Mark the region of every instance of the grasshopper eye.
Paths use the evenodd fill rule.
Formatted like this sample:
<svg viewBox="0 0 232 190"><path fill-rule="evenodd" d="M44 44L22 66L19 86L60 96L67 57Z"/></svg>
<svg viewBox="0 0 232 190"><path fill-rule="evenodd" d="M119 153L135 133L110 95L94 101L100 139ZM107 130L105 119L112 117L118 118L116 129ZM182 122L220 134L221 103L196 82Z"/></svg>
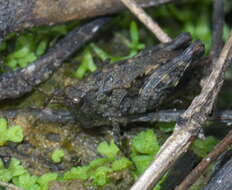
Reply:
<svg viewBox="0 0 232 190"><path fill-rule="evenodd" d="M75 104L79 104L80 103L82 98L81 98L83 93L82 92L82 91L72 86L70 87L68 87L65 92L66 96L71 102L71 103Z"/></svg>
<svg viewBox="0 0 232 190"><path fill-rule="evenodd" d="M72 99L73 103L78 104L80 102L80 98L74 98Z"/></svg>

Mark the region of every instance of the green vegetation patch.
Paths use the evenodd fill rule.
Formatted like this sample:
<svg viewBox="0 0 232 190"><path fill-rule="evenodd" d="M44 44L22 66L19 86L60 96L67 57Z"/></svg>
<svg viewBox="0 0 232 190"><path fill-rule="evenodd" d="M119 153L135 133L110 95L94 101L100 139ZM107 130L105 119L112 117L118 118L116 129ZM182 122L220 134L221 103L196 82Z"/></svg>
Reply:
<svg viewBox="0 0 232 190"><path fill-rule="evenodd" d="M23 68L27 66L29 64L35 61L46 52L52 40L59 38L61 36L66 35L69 30L73 28L73 26L77 24L75 23L70 23L72 24L64 25L59 25L51 27L39 27L31 29L29 31L22 33L19 35L15 34L17 33L12 33L8 35L5 39L0 45L0 54L5 55L4 58L5 65L15 70L18 68Z"/></svg>
<svg viewBox="0 0 232 190"><path fill-rule="evenodd" d="M16 125L9 127L8 126L7 120L3 118L0 118L0 146L2 146L9 141L12 142L18 143L23 141L24 136L23 135L23 130L21 126Z"/></svg>
<svg viewBox="0 0 232 190"><path fill-rule="evenodd" d="M50 181L53 181L57 179L58 175L59 174L53 173L47 173L39 177L38 176L30 175L28 171L21 165L20 161L14 158L11 159L11 160L8 168L5 168L3 163L4 162L0 161L0 181L6 182L10 182L19 187L21 187L25 189L26 190L46 190Z"/></svg>
<svg viewBox="0 0 232 190"><path fill-rule="evenodd" d="M5 168L3 163L4 162L0 161L0 181L9 182L14 184L27 190L47 190L48 188L49 182L57 180L59 181L76 180L90 181L94 186L103 186L110 182L109 174L127 169L130 169L136 179L140 176L151 163L159 150L160 146L156 136L153 130L147 130L139 133L131 140L130 145L131 150L130 159L120 155L120 150L114 142L112 141L109 143L105 141L99 144L97 148L98 153L103 156L92 161L88 165L73 167L62 175L57 173L47 173L41 176L35 176L30 174L20 163L20 161L14 158L11 161L8 168ZM213 148L218 141L214 137L209 137L204 140L197 139L193 144L192 148L196 154L203 157L207 155ZM60 149L57 149L53 152L52 157L53 161L57 162L57 163L61 162L64 155L64 150ZM154 190L160 190L162 182L166 179L165 175L153 189ZM6 120L0 118L0 126L7 126Z"/></svg>
<svg viewBox="0 0 232 190"><path fill-rule="evenodd" d="M148 130L140 133L131 140L131 158L129 159L123 156L120 156L120 150L112 140L109 144L105 141L99 144L97 148L98 153L103 156L92 161L88 165L73 167L62 175L58 175L58 173L47 173L39 177L39 176L32 175L21 165L20 161L14 158L12 159L8 168L5 168L2 160L0 163L0 181L9 182L14 184L27 190L47 190L49 182L57 180L60 181L75 180L77 179L85 181L90 181L95 186L103 186L109 182L110 182L109 175L116 172L131 168L133 171L135 176L138 177L146 168L151 162L159 149L159 145L156 136L152 130ZM60 149L57 149L53 152L52 157L53 161L57 162L61 162L64 155L64 150ZM7 124L5 120L0 120L1 125L6 126Z"/></svg>

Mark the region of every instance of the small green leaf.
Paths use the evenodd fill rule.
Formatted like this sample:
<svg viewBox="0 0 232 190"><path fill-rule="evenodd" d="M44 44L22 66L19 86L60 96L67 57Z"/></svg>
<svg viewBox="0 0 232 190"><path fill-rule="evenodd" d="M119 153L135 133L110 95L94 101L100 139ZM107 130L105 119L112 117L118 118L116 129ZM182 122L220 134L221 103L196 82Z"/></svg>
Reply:
<svg viewBox="0 0 232 190"><path fill-rule="evenodd" d="M97 168L96 172L93 175L92 177L91 175L91 179L93 179L93 184L97 186L102 186L106 184L107 184L108 180L107 174L111 173L113 170L110 168L102 166L102 167Z"/></svg>
<svg viewBox="0 0 232 190"><path fill-rule="evenodd" d="M48 186L49 182L54 181L57 179L58 175L57 173L47 173L38 178L37 183L41 186L41 190L47 190L48 188Z"/></svg>
<svg viewBox="0 0 232 190"><path fill-rule="evenodd" d="M26 190L30 190L39 189L39 186L40 185L36 184L36 182L38 178L37 176L32 176L28 173L21 175L17 177L14 177L13 179L13 183L18 186L24 188Z"/></svg>
<svg viewBox="0 0 232 190"><path fill-rule="evenodd" d="M3 118L0 118L0 146L4 145L7 140L7 120Z"/></svg>
<svg viewBox="0 0 232 190"><path fill-rule="evenodd" d="M215 146L218 142L218 140L214 137L210 136L203 140L201 139L196 139L192 145L191 148L198 156L203 157L207 156L208 153L212 151Z"/></svg>
<svg viewBox="0 0 232 190"><path fill-rule="evenodd" d="M60 160L64 157L65 153L63 149L55 149L57 150L53 150L55 151L53 152L51 157L53 162L58 163L62 161Z"/></svg>
<svg viewBox="0 0 232 190"><path fill-rule="evenodd" d="M135 21L132 21L130 24L130 36L133 43L138 43L139 41L139 33L137 25Z"/></svg>
<svg viewBox="0 0 232 190"><path fill-rule="evenodd" d="M4 169L4 161L3 163L2 159L0 159L0 169Z"/></svg>
<svg viewBox="0 0 232 190"><path fill-rule="evenodd" d="M132 142L132 146L135 150L137 152L143 154L149 154L153 155L158 152L159 148L160 147L156 137L153 131L152 130L148 130L140 133L136 136L133 138Z"/></svg>
<svg viewBox="0 0 232 190"><path fill-rule="evenodd" d="M114 161L112 164L112 167L113 171L118 171L128 168L132 165L132 162L128 159L124 157L123 157L119 159Z"/></svg>
<svg viewBox="0 0 232 190"><path fill-rule="evenodd" d="M90 46L97 55L102 61L107 61L105 60L110 59L110 56L103 50L96 45L97 44L91 43Z"/></svg>
<svg viewBox="0 0 232 190"><path fill-rule="evenodd" d="M48 43L48 41L46 40L42 40L39 44L36 51L36 55L39 56L43 55L46 50Z"/></svg>
<svg viewBox="0 0 232 190"><path fill-rule="evenodd" d="M111 144L109 144L105 141L99 144L97 148L97 151L104 156L108 157L110 159L114 159L117 155L119 151L119 149L115 144L113 140L109 143Z"/></svg>
<svg viewBox="0 0 232 190"><path fill-rule="evenodd" d="M37 60L37 55L36 57L35 53L31 52L32 53L29 53L24 57L20 59L18 59L18 64L22 67L24 68L25 67L30 63L36 60Z"/></svg>
<svg viewBox="0 0 232 190"><path fill-rule="evenodd" d="M27 56L27 54L28 54L30 50L28 46L26 46L22 47L22 48L18 50L13 52L13 53L10 54L10 57L16 58L14 59L21 58Z"/></svg>
<svg viewBox="0 0 232 190"><path fill-rule="evenodd" d="M145 155L141 155L137 156L133 156L132 158L132 162L133 161L136 167L136 173L138 176L142 174L150 164L153 161L154 157L155 156Z"/></svg>
<svg viewBox="0 0 232 190"><path fill-rule="evenodd" d="M90 169L94 169L103 165L108 162L109 162L109 159L107 158L100 158L96 159L92 161L89 163L89 167Z"/></svg>
<svg viewBox="0 0 232 190"><path fill-rule="evenodd" d="M153 190L160 190L162 186L161 186L164 181L166 180L167 174L165 174L159 181L155 187L154 186Z"/></svg>
<svg viewBox="0 0 232 190"><path fill-rule="evenodd" d="M169 123L164 122L160 122L159 124L158 122L159 129L164 132L167 133L172 132L174 128L175 124L174 122L167 122Z"/></svg>
<svg viewBox="0 0 232 190"><path fill-rule="evenodd" d="M23 134L23 130L21 126L16 125L11 127L10 127L7 132L7 137L8 141L17 142L15 143L19 142L22 142L24 137Z"/></svg>
<svg viewBox="0 0 232 190"><path fill-rule="evenodd" d="M52 31L50 32L56 33L60 35L65 35L68 31L67 30L67 26L65 25L55 25L57 26L53 26L50 30Z"/></svg>
<svg viewBox="0 0 232 190"><path fill-rule="evenodd" d="M0 52L6 49L7 45L8 44L4 41L0 43Z"/></svg>
<svg viewBox="0 0 232 190"><path fill-rule="evenodd" d="M11 173L11 174L13 177L23 175L23 174L27 173L27 172L24 167L20 164L20 161L14 158L12 158L10 162L9 169L9 170Z"/></svg>
<svg viewBox="0 0 232 190"><path fill-rule="evenodd" d="M15 58L11 59L8 59L7 61L7 65L13 69L16 69L18 64L18 63L17 59L13 59Z"/></svg>
<svg viewBox="0 0 232 190"><path fill-rule="evenodd" d="M85 166L81 166L83 167L74 167L69 171L67 171L64 175L64 180L72 180L76 179L87 180L89 176L88 173L89 167Z"/></svg>
<svg viewBox="0 0 232 190"><path fill-rule="evenodd" d="M74 74L75 77L80 78L80 79L84 77L84 76L87 71L87 69L85 67L81 65L76 71Z"/></svg>
<svg viewBox="0 0 232 190"><path fill-rule="evenodd" d="M0 133L2 133L2 129L4 132L5 130L6 129L8 124L6 119L4 118L0 118Z"/></svg>
<svg viewBox="0 0 232 190"><path fill-rule="evenodd" d="M12 175L10 171L7 169L0 169L0 181L7 182L8 182L12 179Z"/></svg>
<svg viewBox="0 0 232 190"><path fill-rule="evenodd" d="M93 72L96 71L97 67L94 62L93 59L93 58L89 50L87 49L86 49L83 54L83 55L82 59L81 64L77 70L76 69L75 75L76 77L81 78L84 76L87 71Z"/></svg>
<svg viewBox="0 0 232 190"><path fill-rule="evenodd" d="M95 64L94 63L93 58L89 50L86 50L84 53L83 59L83 63L88 70L92 72L96 70L97 68Z"/></svg>

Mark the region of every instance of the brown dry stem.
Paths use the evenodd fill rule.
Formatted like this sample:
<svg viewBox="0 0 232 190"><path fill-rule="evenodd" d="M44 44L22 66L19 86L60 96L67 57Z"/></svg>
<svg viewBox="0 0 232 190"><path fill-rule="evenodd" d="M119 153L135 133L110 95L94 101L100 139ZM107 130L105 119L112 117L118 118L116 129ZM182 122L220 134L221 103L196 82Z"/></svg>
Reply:
<svg viewBox="0 0 232 190"><path fill-rule="evenodd" d="M165 43L171 41L171 39L162 29L149 15L147 15L145 11L133 0L121 0L133 14L135 14L138 19L156 36L161 42Z"/></svg>
<svg viewBox="0 0 232 190"><path fill-rule="evenodd" d="M179 118L176 124L175 129L173 133L162 146L154 161L144 173L132 187L130 190L148 190L152 188L160 179L165 173L182 154L182 153L186 152L193 139L195 138L201 128L202 124L208 119L208 115L212 112L212 108L220 90L224 80L224 76L227 64L226 63L226 59L230 51L232 44L232 30L230 36L223 48L223 49L217 61L214 65L211 73L205 82L201 92L198 96L194 98L191 104L188 108Z"/></svg>

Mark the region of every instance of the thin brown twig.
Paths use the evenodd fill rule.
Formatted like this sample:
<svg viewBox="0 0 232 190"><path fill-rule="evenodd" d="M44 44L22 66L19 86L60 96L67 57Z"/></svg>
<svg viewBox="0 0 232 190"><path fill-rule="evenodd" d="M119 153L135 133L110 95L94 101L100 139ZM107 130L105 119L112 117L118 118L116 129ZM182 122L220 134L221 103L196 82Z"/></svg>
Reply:
<svg viewBox="0 0 232 190"><path fill-rule="evenodd" d="M208 115L212 112L212 108L224 81L224 76L227 65L226 63L226 59L230 50L232 46L232 30L230 36L223 48L223 49L218 59L216 64L213 65L213 69L211 73L204 84L201 92L198 96L194 98L191 104L187 110L180 116L175 126L175 129L173 133L162 146L154 161L144 173L132 187L130 190L148 190L152 188L180 156L182 153L186 152L189 146L193 140L200 130L203 123L208 119Z"/></svg>
<svg viewBox="0 0 232 190"><path fill-rule="evenodd" d="M12 184L6 182L0 181L0 186L1 186L7 189L14 190L25 190L23 188L15 186L16 185Z"/></svg>
<svg viewBox="0 0 232 190"><path fill-rule="evenodd" d="M162 29L149 15L147 15L145 11L133 0L121 0L130 11L137 16L140 21L152 32L153 32L158 39L163 43L171 41L171 39Z"/></svg>
<svg viewBox="0 0 232 190"><path fill-rule="evenodd" d="M228 135L222 140L221 140L219 144L215 146L214 150L205 157L191 172L178 187L175 188L175 190L184 190L188 189L191 185L195 183L197 179L201 176L205 169L214 161L224 152L225 152L230 144L232 144L232 131L230 131Z"/></svg>

